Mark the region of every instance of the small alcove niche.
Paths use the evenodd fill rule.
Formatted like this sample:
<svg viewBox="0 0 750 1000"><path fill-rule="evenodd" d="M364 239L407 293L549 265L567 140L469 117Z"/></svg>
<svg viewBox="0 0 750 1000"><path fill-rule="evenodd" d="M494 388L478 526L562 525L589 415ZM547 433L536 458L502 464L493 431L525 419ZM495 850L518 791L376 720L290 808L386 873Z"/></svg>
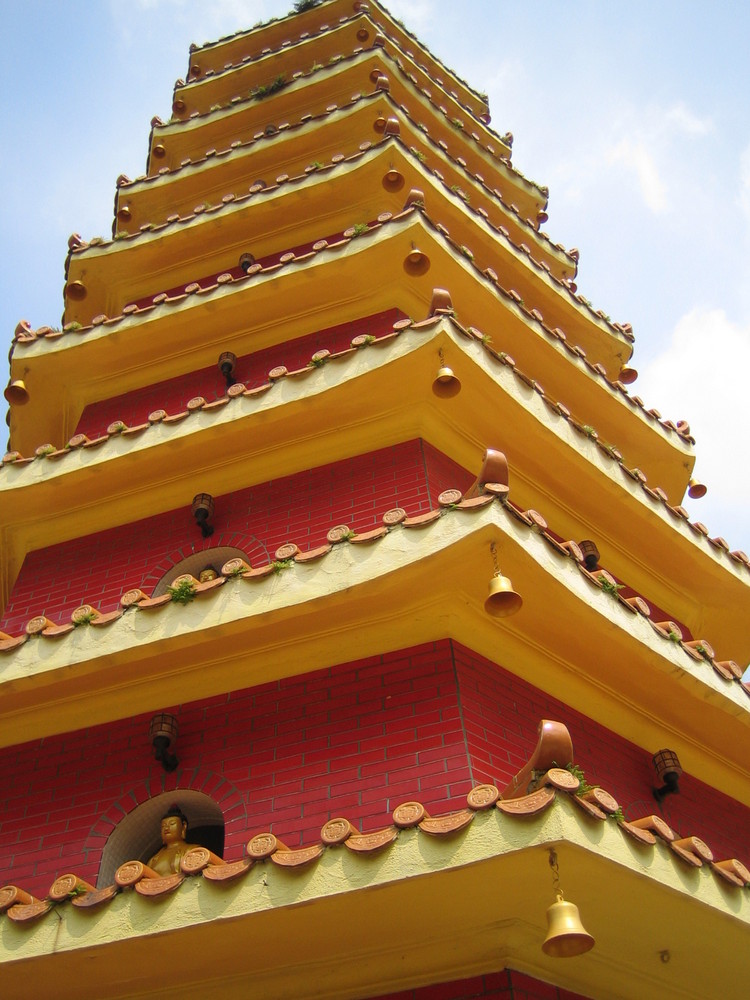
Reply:
<svg viewBox="0 0 750 1000"><path fill-rule="evenodd" d="M219 574L223 565L232 558L241 558L248 561L246 553L238 548L230 546L221 546L203 550L195 553L171 567L158 582L153 590L152 597L157 597L166 593L168 588L177 577L185 574L189 574L199 580L201 572L207 569L212 569Z"/></svg>
<svg viewBox="0 0 750 1000"><path fill-rule="evenodd" d="M174 805L178 806L188 819L187 841L205 847L221 858L224 854L224 825L223 814L217 804L207 794L187 789L177 789L151 798L134 809L120 822L110 835L104 848L96 887L101 888L113 884L115 872L120 865L132 860L147 862L161 847L160 823L163 816Z"/></svg>

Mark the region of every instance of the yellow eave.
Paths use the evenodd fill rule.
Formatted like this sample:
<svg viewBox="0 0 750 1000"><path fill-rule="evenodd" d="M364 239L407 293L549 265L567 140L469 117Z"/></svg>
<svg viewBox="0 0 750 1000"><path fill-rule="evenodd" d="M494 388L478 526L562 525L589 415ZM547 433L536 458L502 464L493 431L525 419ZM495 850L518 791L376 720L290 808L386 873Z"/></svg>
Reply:
<svg viewBox="0 0 750 1000"><path fill-rule="evenodd" d="M191 49L188 73L189 80L204 76L209 70L219 74L224 71L227 63L240 64L247 57L258 58L266 47L273 51L299 42L301 35L326 30L331 23L348 22L357 15L358 7L350 0L335 0L302 13L267 22L256 27ZM486 109L486 105L476 91L432 55L420 41L400 26L380 4L368 5L377 19L377 27L411 57L413 51L417 52L422 66L439 87L447 80L446 90L479 117Z"/></svg>
<svg viewBox="0 0 750 1000"><path fill-rule="evenodd" d="M481 269L493 268L502 287L515 290L528 307L540 310L550 328L562 328L570 344L583 348L594 362L603 363L611 379L617 378L621 367L633 351L630 343L591 311L578 303L569 290L485 221L411 156L399 138L390 138L355 154L335 168L281 182L277 195L248 195L212 210L132 238L88 246L74 252L68 262L67 283L79 282L86 288L86 299L67 304L66 319L88 325L96 315L117 316L126 304L225 269L236 268L241 253L250 249L257 259L342 231L357 222L373 222L383 212L399 213L411 187L425 191L425 212ZM388 183L388 169L395 169L401 178L394 186Z"/></svg>
<svg viewBox="0 0 750 1000"><path fill-rule="evenodd" d="M133 316L117 317L81 334L69 333L57 338L16 345L11 377L25 379L30 397L28 405L12 412L11 434L14 448L28 454L47 440L61 444L60 434L71 435L84 401L107 398L137 387L214 364L218 345L240 356L319 328L396 307L418 318L428 312L433 286L449 289L459 318L491 337L494 349L505 351L556 400L565 403L582 423L594 419L601 439L620 448L628 465L636 465L671 497L681 499L693 460L688 445L637 410L629 408L621 395L576 354L566 349L526 308L513 302L444 239L419 212L412 210L337 248L323 250L312 257L198 294L182 296ZM429 256L431 268L418 278L405 274L402 265L415 243ZM188 317L194 334L187 340L183 334ZM293 296L300 284L305 294ZM284 286L283 307L278 292Z"/></svg>
<svg viewBox="0 0 750 1000"><path fill-rule="evenodd" d="M476 469L485 446L502 447L511 461L514 502L539 510L558 534L567 538L597 537L606 567L714 645L719 659L750 657L742 607L747 600L747 570L731 561L625 474L618 463L559 414L513 370L493 359L481 343L466 336L447 318L367 348L284 380L258 395L238 398L179 420L30 463L4 465L0 473L3 567L0 594L6 600L27 551L183 506L210 476L214 496L416 437L425 437L467 469ZM464 388L454 400L440 400L430 391L441 348L460 374ZM180 472L162 481L166 465ZM400 390L404 383L413 387L408 398ZM81 603L95 597L81 594Z"/></svg>
<svg viewBox="0 0 750 1000"><path fill-rule="evenodd" d="M0 660L1 740L4 746L153 710L174 700L175 682L194 700L296 674L304 661L306 671L349 660L355 642L359 657L451 637L544 690L555 692L568 704L645 748L674 744L686 771L741 801L750 803L750 765L745 752L750 724L750 703L739 685L720 681L706 663L697 664L672 643L656 635L648 621L632 613L589 584L574 564L496 502L476 511L454 510L427 527L400 527L370 544L343 543L322 557L258 579L231 580L185 607L170 604L149 610L132 609L108 625L81 627L58 638L34 637ZM496 540L504 569L525 601L522 610L511 619L491 619L482 608L492 570L489 541Z"/></svg>
<svg viewBox="0 0 750 1000"><path fill-rule="evenodd" d="M306 113L318 116L330 107L349 104L353 93L370 93L376 88L372 78L377 71L389 73L390 93L396 103L408 108L409 116L418 123L425 122L433 140L446 142L450 154L464 156L471 172L482 174L490 187L497 187L506 192L506 201L516 203L522 218L535 217L546 202L545 196L500 157L506 157L510 150L493 134L481 135L484 145L474 142L464 130L459 129L406 78L402 78L397 68L379 48L360 53L293 81L277 92L262 100L248 99L200 116L156 126L152 133L151 173L166 167L173 169L187 158L201 159L207 150L228 148L232 141L248 139L271 123L278 127L288 121L297 121ZM158 142L166 148L163 158L153 159L153 146Z"/></svg>
<svg viewBox="0 0 750 1000"><path fill-rule="evenodd" d="M172 169L165 167L159 173L121 182L116 199L116 224L118 236L137 233L141 226L164 224L169 217L188 217L199 204L218 204L230 193L238 198L247 193L248 178L264 178L271 181L280 175L299 176L315 165L329 166L334 156L355 154L358 142L378 142L383 124L389 116L399 120L403 142L427 158L427 168L431 173L439 168L447 188L458 187L468 188L472 204L487 212L494 225L507 228L514 243L531 245L533 258L546 263L557 278L571 277L575 272L575 263L563 249L511 211L488 186L455 161L405 114L387 92L379 91L361 97L344 107L291 125L272 135L250 139Z"/></svg>
<svg viewBox="0 0 750 1000"><path fill-rule="evenodd" d="M540 816L517 819L492 811L477 814L467 831L453 838L431 838L416 829L401 830L397 842L375 857L356 857L343 846L328 849L312 867L289 872L266 861L231 886L210 885L200 876L188 880L168 899L144 899L129 889L93 914L69 905L30 927L13 925L7 917L0 918L0 950L5 1000L52 993L61 1000L76 1000L102 989L112 998L168 996L197 1000L210 994L245 1000L250 982L254 995L286 1000L325 996L356 1000L366 994L387 993L512 967L575 992L621 1000L676 1000L739 995L735 987L745 980L750 902L746 891L723 892L707 868L692 872L668 856L666 845L643 849L627 842L614 823L592 825L576 814L574 805L562 796ZM575 960L550 959L541 952L546 907L552 899L547 858L548 847L555 846L566 890L597 942L593 951Z"/></svg>

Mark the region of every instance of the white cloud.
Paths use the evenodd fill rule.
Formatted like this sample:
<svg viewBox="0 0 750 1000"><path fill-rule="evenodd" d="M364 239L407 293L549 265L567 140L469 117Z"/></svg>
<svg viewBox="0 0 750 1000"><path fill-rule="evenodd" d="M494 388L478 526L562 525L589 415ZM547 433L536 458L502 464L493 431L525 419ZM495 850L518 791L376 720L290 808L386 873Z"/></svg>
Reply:
<svg viewBox="0 0 750 1000"><path fill-rule="evenodd" d="M668 126L673 126L675 131L688 135L705 135L713 129L713 122L709 119L701 119L692 113L683 102L679 102L664 112L664 121Z"/></svg>
<svg viewBox="0 0 750 1000"><path fill-rule="evenodd" d="M750 500L750 448L747 437L747 396L743 376L750 365L750 323L743 326L731 320L722 309L696 308L679 320L664 351L642 370L638 393L655 404L665 417L688 420L696 440L696 476L709 487L708 497L690 506L691 513L707 524L712 533L724 535L733 547L742 546L742 535L747 535L747 511Z"/></svg>
<svg viewBox="0 0 750 1000"><path fill-rule="evenodd" d="M160 36L168 42L174 41L174 34L180 35L184 30L190 30L198 43L208 40L213 41L236 31L246 29L273 16L283 16L292 9L292 0L282 11L274 0L211 0L210 4L202 0L109 0L111 14L119 32L120 40L130 47L141 43L140 33L145 29L150 34ZM139 31L133 32L134 23L139 25Z"/></svg>
<svg viewBox="0 0 750 1000"><path fill-rule="evenodd" d="M634 141L629 138L624 138L608 151L608 163L613 164L620 163L633 172L638 182L643 199L650 210L658 214L664 212L667 208L666 187L661 178L654 156L643 140Z"/></svg>
<svg viewBox="0 0 750 1000"><path fill-rule="evenodd" d="M387 5L392 14L404 23L410 32L417 33L421 29L430 24L437 15L435 0L396 0Z"/></svg>

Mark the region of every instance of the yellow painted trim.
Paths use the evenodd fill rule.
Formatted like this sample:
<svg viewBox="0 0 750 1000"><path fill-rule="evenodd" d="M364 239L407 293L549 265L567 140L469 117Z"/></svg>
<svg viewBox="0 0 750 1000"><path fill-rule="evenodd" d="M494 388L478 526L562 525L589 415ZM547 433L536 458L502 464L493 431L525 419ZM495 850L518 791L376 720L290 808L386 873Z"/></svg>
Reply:
<svg viewBox="0 0 750 1000"><path fill-rule="evenodd" d="M355 857L343 847L328 849L314 866L294 873L267 863L255 866L241 881L221 888L193 877L167 899L145 900L129 889L96 913L81 912L68 904L58 917L50 913L33 927L19 927L0 917L0 951L4 999L13 1000L51 992L61 1000L76 1000L83 995L136 996L179 996L194 1000L211 990L231 999L247 997L248 981L256 995L276 998L349 997L399 990L511 966L585 994L632 1000L735 996L734 986L744 978L750 902L747 891L723 891L708 869L690 870L671 857L665 845L644 849L630 843L612 821L593 825L575 815L575 806L561 797L545 814L517 820L493 811L477 814L468 830L457 837L432 839L415 829L401 831L397 843L372 858ZM545 909L554 899L546 856L550 845L557 849L563 886L596 940L595 949L577 961L548 960L541 951ZM662 948L670 950L670 964L659 960Z"/></svg>
<svg viewBox="0 0 750 1000"><path fill-rule="evenodd" d="M494 348L511 354L521 369L539 382L553 399L564 401L583 422L594 418L601 439L614 442L657 484L680 500L692 457L680 439L633 407L603 379L490 282L415 209L339 247L322 251L311 259L230 284L94 328L82 335L68 334L53 342L32 342L14 356L13 377L24 377L31 399L12 431L19 450L28 454L54 430L54 413L68 413L69 426L77 420L83 400L99 399L215 364L218 344L240 356L320 328L395 307L418 319L427 314L434 286L449 288L458 318L467 326L473 324L492 339ZM402 264L415 243L431 258L430 271L418 278L406 276ZM297 188L288 202L281 191L270 194L265 208L272 210L280 198L291 211L304 194ZM279 322L282 297L289 313ZM192 337L185 339L185 323L189 323Z"/></svg>
<svg viewBox="0 0 750 1000"><path fill-rule="evenodd" d="M502 666L644 747L673 743L687 771L742 801L750 802L750 764L744 751L750 727L750 703L738 686L721 682L706 664L698 664L667 640L656 636L647 621L625 610L583 578L577 567L496 503L473 512L453 511L432 526L418 529L398 528L371 545L341 545L317 562L297 565L259 580L234 580L185 607L170 605L149 611L133 610L104 628L82 627L58 639L35 637L0 661L1 741L6 745L140 713L174 701L175 683L193 700L287 676L352 659L450 637L496 662L502 636ZM492 571L488 542L497 538L503 569L525 601L521 613L499 623L482 609Z"/></svg>
<svg viewBox="0 0 750 1000"><path fill-rule="evenodd" d="M204 75L209 69L220 74L228 62L237 64L247 55L256 51L253 45L253 36L257 34L264 48L278 49L287 40L296 41L301 33L317 31L324 25L343 18L351 19L354 8L352 0L338 0L334 3L324 4L301 14L270 21L226 38L197 47L191 52L188 79L192 77L190 69L199 64ZM429 70L432 78L439 86L443 86L442 78L447 77L451 85L459 92L461 101L480 114L485 107L476 91L433 55L421 41L395 21L382 5L374 3L370 5L378 24L386 37L396 42L403 51L418 51L420 60Z"/></svg>
<svg viewBox="0 0 750 1000"><path fill-rule="evenodd" d="M380 344L344 356L306 374L282 380L260 396L238 397L217 411L197 412L177 423L156 425L133 437L115 437L93 448L80 448L64 456L0 468L0 540L5 555L3 585L8 595L26 552L183 506L209 481L215 496L347 457L355 451L359 454L422 436L469 470L477 470L485 447L504 448L511 464L514 502L539 510L559 536L579 540L594 533L605 553L604 566L715 645L719 658L743 661L750 653L743 615L736 610L746 604L750 575L624 475L619 465L554 411L507 367L487 357L484 346L460 333L447 318L428 328L409 330ZM454 400L439 400L430 389L442 348L460 375L464 388ZM175 471L166 483L161 481L166 461ZM406 383L413 389L407 398L400 389ZM252 454L247 454L247 440L254 441ZM94 594L80 598L97 603Z"/></svg>
<svg viewBox="0 0 750 1000"><path fill-rule="evenodd" d="M376 70L389 76L391 98L398 104L408 106L413 120L427 124L432 139L446 142L449 152L465 157L470 172L483 174L488 185L505 191L507 201L516 203L522 217L534 219L546 200L536 189L502 159L508 151L498 137L475 122L485 144L467 143L465 133L452 125L449 119L407 79L402 76L389 56L378 48L350 56L340 62L293 81L266 100L249 99L197 117L155 126L151 138L152 146L158 142L165 146L166 156L152 162L151 173L166 167L173 169L187 158L201 159L209 148L226 149L238 137L261 133L270 122L277 126L299 121L304 114L321 115L332 105L347 106L353 93L372 93L375 88L371 76Z"/></svg>
<svg viewBox="0 0 750 1000"><path fill-rule="evenodd" d="M285 173L294 178L312 164L319 163L330 166L333 155L355 153L362 141L381 142L383 136L372 127L378 118L396 117L400 123L402 143L423 153L431 168L439 167L445 178L445 187L462 186L470 189L472 204L486 209L496 225L506 226L514 242L531 245L533 257L548 264L552 273L560 279L575 274L575 266L564 250L530 226L525 224L500 201L485 181L484 187L464 168L455 162L407 116L387 92L379 91L363 96L347 105L304 122L299 122L268 137L253 139L164 173L138 178L118 189L117 209L127 207L131 218L117 221L117 233L137 234L143 224L162 224L170 216L188 217L199 204L218 204L228 192L240 196L248 191L248 178L275 177ZM425 169L413 157L412 168L421 171ZM408 189L407 185L401 193L401 204Z"/></svg>
<svg viewBox="0 0 750 1000"><path fill-rule="evenodd" d="M236 266L241 252L251 249L257 260L286 248L294 241L299 246L328 234L346 230L357 221L373 223L382 212L399 213L411 187L425 191L425 212L434 225L446 227L454 244L471 251L478 269L493 268L500 276L500 285L515 290L530 308L539 308L549 328L563 328L570 344L584 348L591 357L605 365L612 380L618 376L622 362L630 357L632 346L512 243L499 234L410 154L404 141L393 139L382 141L345 164L306 178L302 172L281 186L279 200L260 195L233 202L209 214L201 214L136 237L84 248L70 257L68 281L82 280L88 289L85 303L76 304L75 318L86 325L99 313L116 317L127 303L155 293L155 289L176 287L209 274ZM403 188L390 193L382 182L389 168L395 168L403 176ZM307 217L285 207L286 198L306 201ZM199 243L202 252L200 266L196 263L193 247ZM275 147L267 147L268 162L279 154ZM194 197L210 204L210 199L196 193Z"/></svg>

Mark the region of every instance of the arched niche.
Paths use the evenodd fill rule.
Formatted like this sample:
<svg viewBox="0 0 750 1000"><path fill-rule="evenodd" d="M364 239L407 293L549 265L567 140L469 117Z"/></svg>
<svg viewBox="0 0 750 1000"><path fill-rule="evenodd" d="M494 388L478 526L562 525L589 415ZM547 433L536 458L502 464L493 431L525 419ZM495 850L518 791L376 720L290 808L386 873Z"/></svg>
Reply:
<svg viewBox="0 0 750 1000"><path fill-rule="evenodd" d="M178 805L188 820L188 842L206 847L219 856L223 856L224 844L224 818L221 810L214 800L204 793L189 789L179 789L158 795L138 806L125 816L110 835L103 850L96 887L103 887L113 884L115 872L120 865L128 861L135 860L147 862L161 847L160 824L162 817L172 805Z"/></svg>
<svg viewBox="0 0 750 1000"><path fill-rule="evenodd" d="M202 571L208 568L213 568L219 574L224 563L234 558L241 558L248 561L246 553L241 549L231 546L220 546L202 550L191 555L175 564L162 576L153 589L152 596L157 597L166 593L168 588L176 578L184 574L190 574L198 580Z"/></svg>

